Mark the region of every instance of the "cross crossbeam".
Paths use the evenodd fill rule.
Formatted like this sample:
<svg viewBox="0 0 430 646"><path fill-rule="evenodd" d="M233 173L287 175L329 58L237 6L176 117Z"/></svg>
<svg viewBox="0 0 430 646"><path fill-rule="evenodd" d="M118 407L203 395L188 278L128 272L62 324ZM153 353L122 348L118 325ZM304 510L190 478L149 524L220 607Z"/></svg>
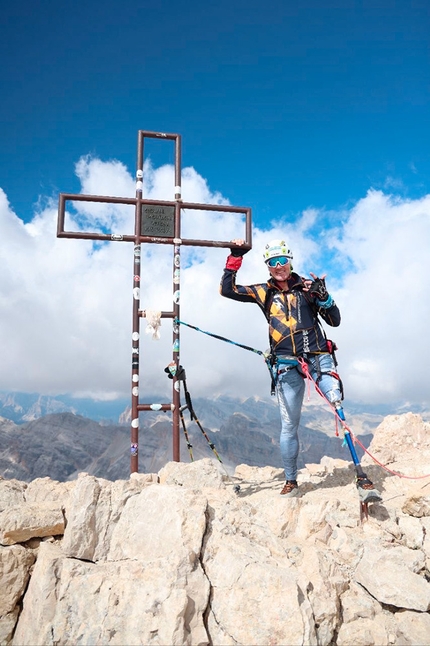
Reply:
<svg viewBox="0 0 430 646"><path fill-rule="evenodd" d="M180 461L180 435L179 431L180 413L180 382L177 377L180 364L180 332L175 320L180 320L180 284L181 246L192 246L228 248L232 245L229 241L191 239L181 238L181 220L182 210L207 211L238 214L245 218L244 248L251 249L252 235L251 208L183 202L181 196L181 135L140 130L138 135L136 182L136 194L134 198L61 193L59 197L57 237L118 242L134 243L133 278L132 354L131 387L131 430L130 473L138 472L139 436L139 412L156 410L172 411L172 456L174 461ZM145 315L145 311L140 309L141 244L145 243L167 244L173 246L172 281L172 310L161 312L162 318L171 318L173 323L172 373L172 402L163 404L140 403L139 395L140 365L140 321ZM135 209L135 228L134 235L85 231L65 231L66 208L68 202L88 202L124 205L133 205ZM144 159L144 142L146 138L169 140L174 141L175 151L174 176L174 201L169 201L143 199Z"/></svg>

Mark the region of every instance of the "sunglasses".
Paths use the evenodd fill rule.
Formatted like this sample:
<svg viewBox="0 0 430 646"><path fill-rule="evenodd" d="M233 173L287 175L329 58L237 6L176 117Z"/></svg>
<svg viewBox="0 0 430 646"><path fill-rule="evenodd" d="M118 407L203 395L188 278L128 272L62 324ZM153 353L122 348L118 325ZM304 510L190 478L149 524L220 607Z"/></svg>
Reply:
<svg viewBox="0 0 430 646"><path fill-rule="evenodd" d="M270 258L270 259L266 261L266 263L269 267L274 268L279 264L282 267L288 264L289 262L289 258L284 256L280 256L282 257L278 257Z"/></svg>

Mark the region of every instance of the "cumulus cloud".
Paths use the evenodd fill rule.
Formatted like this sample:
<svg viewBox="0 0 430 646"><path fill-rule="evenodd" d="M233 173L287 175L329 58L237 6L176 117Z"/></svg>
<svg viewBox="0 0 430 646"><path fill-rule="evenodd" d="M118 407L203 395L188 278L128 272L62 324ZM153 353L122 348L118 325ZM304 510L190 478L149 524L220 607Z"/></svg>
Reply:
<svg viewBox="0 0 430 646"><path fill-rule="evenodd" d="M353 208L337 242L339 253L348 255L354 268L343 276L343 285L336 297L342 303L343 323L335 335L341 340L343 373L354 398L377 403L381 401L398 402L409 401L428 406L429 398L426 376L426 365L430 358L430 345L428 337L428 323L430 316L428 281L427 277L430 271L430 258L428 252L428 242L430 238L430 196L415 200L405 200L386 195L379 191L371 191Z"/></svg>
<svg viewBox="0 0 430 646"><path fill-rule="evenodd" d="M427 246L430 238L430 196L417 200L405 200L372 190L348 210L330 215L316 209L306 210L293 221L281 217L263 229L253 228L253 249L246 256L237 281L246 284L263 281L268 276L260 255L266 241L283 236L294 251L294 269L303 274L328 268L328 285L342 311L342 325L326 332L338 343L339 367L348 400L399 405L406 401L428 407L430 398L425 379L430 352L426 326L430 317L427 278L430 268ZM124 242L100 243L56 237L57 204L47 202L26 225L13 211L0 188L1 280L0 286L2 357L0 365L0 389L52 394L67 393L105 398L129 395L131 384L131 339L133 244ZM260 350L268 349L267 323L257 307L223 299L217 290L228 250L220 248L183 247L181 275L181 321ZM192 397L225 394L246 397L252 395L269 396L270 384L266 365L260 356L182 326L180 356ZM173 247L165 244L143 244L141 262L141 309L172 311ZM145 319L141 320L141 402L158 394L170 402L171 384L163 370L172 358L172 320L163 318L159 342L144 334ZM122 163L84 157L75 166L84 194L134 197L134 179ZM132 234L134 230L134 207L77 202L69 205L66 229ZM191 211L183 212L182 237L221 241L244 236L244 221L235 214ZM183 169L183 199L188 202L228 204L228 199L212 189L194 168ZM172 166L153 168L147 161L145 169L144 197L173 200L174 175Z"/></svg>

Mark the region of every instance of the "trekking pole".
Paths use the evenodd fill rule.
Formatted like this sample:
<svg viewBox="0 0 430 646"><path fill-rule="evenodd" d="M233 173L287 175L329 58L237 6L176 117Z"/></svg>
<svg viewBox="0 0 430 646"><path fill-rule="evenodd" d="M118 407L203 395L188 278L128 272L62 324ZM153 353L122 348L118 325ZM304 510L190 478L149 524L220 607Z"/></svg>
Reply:
<svg viewBox="0 0 430 646"><path fill-rule="evenodd" d="M191 420L195 422L208 443L211 449L221 465L229 481L233 486L234 493L239 493L240 489L240 485L234 483L227 471L223 462L219 454L218 453L214 444L210 439L200 422L195 413L192 403L190 394L187 389L185 377L183 380L183 384L186 402L187 402L186 407L189 411Z"/></svg>
<svg viewBox="0 0 430 646"><path fill-rule="evenodd" d="M356 481L360 502L360 517L367 516L368 508L368 503L381 501L381 497L374 487L373 483L369 480L361 465L356 451L354 445L351 432L346 423L343 409L333 405L319 387L317 383L310 374L308 365L303 358L297 358L303 374L308 380L313 382L316 390L321 397L327 402L341 424L344 432L344 440L350 452L356 472Z"/></svg>
<svg viewBox="0 0 430 646"><path fill-rule="evenodd" d="M179 413L182 426L186 442L190 457L191 461L193 462L194 460L192 448L192 445L189 439L189 437L184 418L183 411L188 407L186 406L181 406L179 410Z"/></svg>
<svg viewBox="0 0 430 646"><path fill-rule="evenodd" d="M194 461L192 450L192 446L190 442L186 428L183 412L184 410L188 409L191 421L195 421L198 427L205 438L214 454L221 465L229 482L233 485L233 489L236 494L240 492L240 485L234 483L217 451L213 442L212 442L198 419L193 407L190 394L187 388L185 371L183 367L181 365L176 373L178 381L182 381L183 385L186 404L180 407L180 418L182 422L183 428L190 454L191 460ZM166 367L165 372L170 373L169 367Z"/></svg>

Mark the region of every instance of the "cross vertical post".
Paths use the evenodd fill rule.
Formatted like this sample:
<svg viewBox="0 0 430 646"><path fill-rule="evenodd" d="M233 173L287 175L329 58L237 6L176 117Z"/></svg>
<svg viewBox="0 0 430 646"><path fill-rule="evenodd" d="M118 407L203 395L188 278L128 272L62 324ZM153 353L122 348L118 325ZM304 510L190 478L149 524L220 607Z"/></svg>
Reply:
<svg viewBox="0 0 430 646"><path fill-rule="evenodd" d="M129 242L134 244L133 272L132 351L131 392L131 430L130 473L138 472L139 436L139 414L143 411L159 410L172 412L172 457L174 461L180 461L180 436L179 432L180 412L180 382L178 375L180 364L180 334L178 321L180 320L180 290L181 246L197 246L229 248L232 244L228 241L189 239L182 238L181 223L182 210L195 211L208 211L237 214L245 218L244 248L250 249L252 245L251 208L216 204L185 203L182 199L181 178L181 135L138 130L136 182L135 198L60 193L58 213L57 237L118 242ZM141 294L141 243L169 244L173 246L172 289L172 310L161 312L161 318L171 318L173 322L171 375L173 379L172 386L172 402L163 404L140 403L140 320L147 313L140 308ZM69 231L65 230L66 208L67 202L89 202L126 205L134 205L135 211L134 234L105 233L98 231ZM143 194L144 182L144 141L146 137L174 141L175 151L174 178L174 201L144 199ZM153 213L160 218L152 219Z"/></svg>

